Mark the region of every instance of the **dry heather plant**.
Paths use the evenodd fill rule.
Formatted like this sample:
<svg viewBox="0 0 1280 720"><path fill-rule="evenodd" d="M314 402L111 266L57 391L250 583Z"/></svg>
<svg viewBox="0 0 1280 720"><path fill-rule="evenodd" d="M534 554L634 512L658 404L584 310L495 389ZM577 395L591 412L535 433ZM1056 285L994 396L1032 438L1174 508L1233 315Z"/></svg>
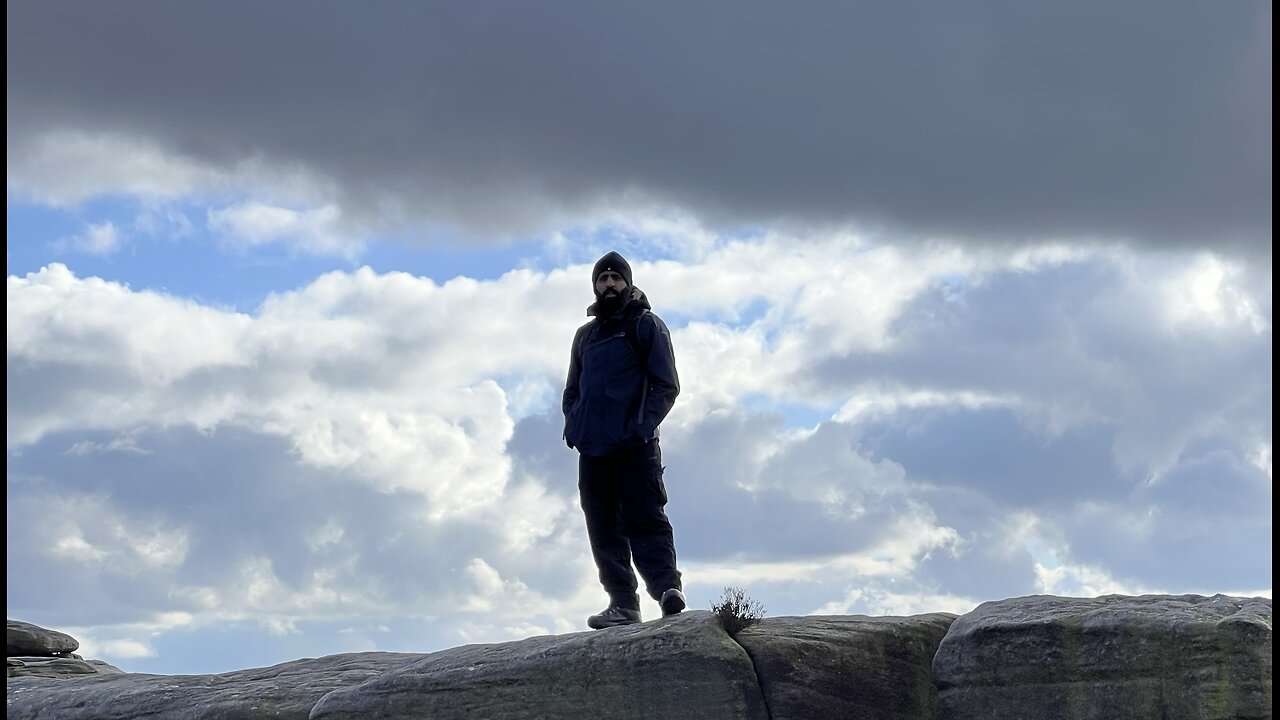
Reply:
<svg viewBox="0 0 1280 720"><path fill-rule="evenodd" d="M736 587L725 587L720 603L712 603L711 609L718 617L723 627L730 636L736 636L739 631L756 623L764 617L765 609L761 604L748 598L744 590Z"/></svg>

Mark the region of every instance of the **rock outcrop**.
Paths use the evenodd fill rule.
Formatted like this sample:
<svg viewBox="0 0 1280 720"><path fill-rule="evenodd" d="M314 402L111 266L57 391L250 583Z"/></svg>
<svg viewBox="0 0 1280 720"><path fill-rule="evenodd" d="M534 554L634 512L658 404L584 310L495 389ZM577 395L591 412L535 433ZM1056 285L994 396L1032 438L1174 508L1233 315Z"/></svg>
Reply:
<svg viewBox="0 0 1280 720"><path fill-rule="evenodd" d="M11 678L21 676L36 676L56 678L103 673L122 673L120 669L99 660L86 660L72 651L79 649L79 642L69 635L20 621L7 620L7 676Z"/></svg>
<svg viewBox="0 0 1280 720"><path fill-rule="evenodd" d="M311 720L340 720L483 717L487 720L513 720L531 718L608 718L646 720L684 717L711 720L767 720L768 716L752 664L744 649L726 634L711 612L695 611L656 621L596 632L540 637L512 643L466 646L436 653L372 679L359 686L331 693L315 705Z"/></svg>
<svg viewBox="0 0 1280 720"><path fill-rule="evenodd" d="M907 617L821 616L767 618L739 633L737 638L752 659L772 720L799 720L811 718L876 718L882 720L913 720L932 717L936 694L930 671L931 660L956 616L945 612Z"/></svg>
<svg viewBox="0 0 1280 720"><path fill-rule="evenodd" d="M74 679L51 679L40 677L12 677L7 684L7 718L33 720L197 720L306 719L315 703L330 692L359 684L403 664L424 657L418 654L370 652L327 656L317 659L304 659L269 667L209 675L158 675L133 673L84 676Z"/></svg>
<svg viewBox="0 0 1280 720"><path fill-rule="evenodd" d="M1127 720L1134 718L1244 719L1272 717L1272 600L1222 596L1110 596L1088 599L1036 596L984 603L951 625L933 661L933 674L939 689L937 717L943 720L1018 720L1031 716L1045 720L1088 718L1095 720Z"/></svg>
<svg viewBox="0 0 1280 720"><path fill-rule="evenodd" d="M52 657L69 655L79 648L79 642L69 635L20 621L7 620L7 657L24 656L45 656Z"/></svg>
<svg viewBox="0 0 1280 720"><path fill-rule="evenodd" d="M297 720L505 718L608 719L695 718L744 720L834 718L951 720L1019 718L1156 718L1167 719L1271 718L1271 599L1218 596L1069 598L1037 596L986 603L965 616L937 613L904 617L822 616L767 618L731 637L711 612L695 611L638 625L496 644L463 646L429 654L353 653L215 675L168 676L139 674L11 675L7 686L8 718L31 720L244 720L254 718L293 718Z"/></svg>

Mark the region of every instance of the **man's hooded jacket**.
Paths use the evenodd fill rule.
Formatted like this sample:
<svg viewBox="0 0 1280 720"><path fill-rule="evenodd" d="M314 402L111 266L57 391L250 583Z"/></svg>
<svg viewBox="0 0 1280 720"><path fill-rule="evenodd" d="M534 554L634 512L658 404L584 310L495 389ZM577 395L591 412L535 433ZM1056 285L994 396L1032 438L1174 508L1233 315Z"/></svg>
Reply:
<svg viewBox="0 0 1280 720"><path fill-rule="evenodd" d="M663 321L650 311L651 306L643 292L629 285L623 292L624 301L617 311L606 317L596 315L601 303L593 304L586 312L596 318L579 328L573 341L569 371L562 403L565 420L564 438L568 446L587 456L599 456L648 442L658 436L658 427L671 409L679 392L679 384L669 330Z"/></svg>

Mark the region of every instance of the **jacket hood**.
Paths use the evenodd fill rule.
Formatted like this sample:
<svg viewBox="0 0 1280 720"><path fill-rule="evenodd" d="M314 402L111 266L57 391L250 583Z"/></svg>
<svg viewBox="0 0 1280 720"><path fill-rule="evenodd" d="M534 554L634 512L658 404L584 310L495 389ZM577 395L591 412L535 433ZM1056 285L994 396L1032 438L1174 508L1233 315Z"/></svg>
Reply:
<svg viewBox="0 0 1280 720"><path fill-rule="evenodd" d="M612 317L627 317L644 310L651 310L652 308L644 292L635 286L629 286L623 291L624 299L620 308ZM598 301L587 308L587 315L596 317L599 306ZM599 318L605 320L611 318Z"/></svg>

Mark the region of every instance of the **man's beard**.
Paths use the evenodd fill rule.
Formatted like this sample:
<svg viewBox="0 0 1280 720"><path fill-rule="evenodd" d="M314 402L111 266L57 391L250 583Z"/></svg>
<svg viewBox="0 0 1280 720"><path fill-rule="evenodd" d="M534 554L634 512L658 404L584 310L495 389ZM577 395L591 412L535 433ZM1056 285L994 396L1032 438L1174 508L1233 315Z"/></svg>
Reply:
<svg viewBox="0 0 1280 720"><path fill-rule="evenodd" d="M597 298L597 316L606 318L614 314L621 308L624 303L625 290L612 295L607 292Z"/></svg>

